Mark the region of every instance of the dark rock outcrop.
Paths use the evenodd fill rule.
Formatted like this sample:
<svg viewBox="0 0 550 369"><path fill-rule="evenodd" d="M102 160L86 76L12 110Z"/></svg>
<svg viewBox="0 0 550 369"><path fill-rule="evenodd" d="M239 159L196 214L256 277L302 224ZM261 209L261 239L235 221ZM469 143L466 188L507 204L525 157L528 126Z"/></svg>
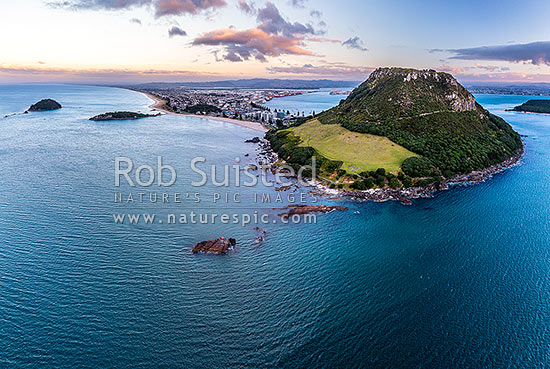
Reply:
<svg viewBox="0 0 550 369"><path fill-rule="evenodd" d="M236 244L236 239L232 238L227 239L223 238L219 238L219 239L207 241L203 241L198 243L193 247L192 252L195 253L204 252L202 253L224 254L228 251L232 249Z"/></svg>
<svg viewBox="0 0 550 369"><path fill-rule="evenodd" d="M251 139L245 140L245 143L259 143L261 141L259 137L254 137Z"/></svg>
<svg viewBox="0 0 550 369"><path fill-rule="evenodd" d="M45 111L56 110L62 108L61 103L60 105L57 101L50 99L43 99L29 107L28 111Z"/></svg>
<svg viewBox="0 0 550 369"><path fill-rule="evenodd" d="M288 217L294 215L300 215L312 213L314 212L327 213L334 210L343 211L349 210L347 207L341 206L315 205L297 204L291 204L282 209L285 209L289 211L279 214L279 216L284 217Z"/></svg>

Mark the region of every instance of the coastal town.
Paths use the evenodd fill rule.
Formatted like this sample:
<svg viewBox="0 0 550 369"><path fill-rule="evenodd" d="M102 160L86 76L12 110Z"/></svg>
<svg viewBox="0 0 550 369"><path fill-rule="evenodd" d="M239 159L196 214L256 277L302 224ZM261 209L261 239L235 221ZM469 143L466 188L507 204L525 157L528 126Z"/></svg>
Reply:
<svg viewBox="0 0 550 369"><path fill-rule="evenodd" d="M140 88L135 90L164 101L163 109L177 113L183 113L229 118L248 121L259 122L269 127L279 128L289 126L306 116L306 112L291 112L287 110L272 109L266 106L267 102L275 98L306 94L313 90L285 90L281 89L275 90L249 89L196 89L174 88Z"/></svg>

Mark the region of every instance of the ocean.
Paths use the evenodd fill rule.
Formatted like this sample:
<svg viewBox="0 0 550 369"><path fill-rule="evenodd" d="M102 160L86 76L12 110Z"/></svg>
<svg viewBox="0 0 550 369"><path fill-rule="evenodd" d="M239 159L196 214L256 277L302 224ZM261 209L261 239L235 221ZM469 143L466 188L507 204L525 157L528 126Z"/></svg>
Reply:
<svg viewBox="0 0 550 369"><path fill-rule="evenodd" d="M140 367L223 368L369 367L466 368L493 367L528 368L550 366L550 116L505 112L532 96L476 95L479 103L506 120L523 135L526 149L520 164L481 184L458 186L407 206L394 202L378 203L323 199L323 203L348 206L350 210L319 215L316 224L261 224L267 235L263 243L253 242L258 233L253 224L114 224L113 213L155 213L163 220L168 214L192 211L247 213L258 211L276 218L278 203L257 203L253 194L269 194L273 199L278 192L268 186L218 188L210 184L200 188L201 203L192 202L197 189L189 185L198 175L189 169L192 157L203 156L208 164L252 163L258 145L243 142L258 133L231 124L199 118L170 115L131 121L91 122L88 117L113 110L149 111L150 99L138 93L115 88L61 85L0 86L0 368ZM131 158L135 165L155 164L158 156L177 169L177 184L167 189L139 189L114 186L114 165L116 156ZM184 194L182 203L114 202L115 193L136 193L143 190ZM238 239L236 249L225 256L191 254L194 243L222 236ZM21 112L41 98L54 98L64 106L61 110L4 116ZM211 202L215 193L240 193L240 202ZM303 110L318 109L308 102L313 96L303 95ZM291 97L293 106L300 104L300 97ZM274 101L284 107L286 97ZM302 187L294 195L308 194Z"/></svg>

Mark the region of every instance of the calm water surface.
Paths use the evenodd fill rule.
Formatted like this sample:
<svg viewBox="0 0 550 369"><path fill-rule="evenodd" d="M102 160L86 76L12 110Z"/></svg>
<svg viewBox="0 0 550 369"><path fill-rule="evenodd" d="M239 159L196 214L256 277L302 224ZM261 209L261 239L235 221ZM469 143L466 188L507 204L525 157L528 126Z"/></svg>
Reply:
<svg viewBox="0 0 550 369"><path fill-rule="evenodd" d="M313 113L319 113L325 110L327 110L338 104L341 100L346 98L348 96L340 95L330 95L330 92L334 89L321 89L321 90L301 95L297 95L280 98L276 98L268 101L265 105L273 110L276 109L278 110L289 111L294 114L303 113L307 116ZM344 91L349 89L343 89Z"/></svg>
<svg viewBox="0 0 550 369"><path fill-rule="evenodd" d="M138 93L101 87L24 85L0 87L0 116L22 111L41 98L52 97L65 106L61 110L0 118L0 368L142 367L221 368L260 367L386 367L467 368L490 367L530 368L550 366L550 116L504 112L531 97L478 95L479 102L511 123L525 137L526 151L522 163L487 182L437 194L434 199L416 200L410 208L394 203L345 203L351 211L320 216L316 225L268 225L266 243L254 245L255 230L237 225L116 225L111 213L133 210L163 214L192 208L193 204L114 204L113 165L115 156L130 156L137 164L154 163L159 154L178 169L178 181L171 191L190 192L189 160L200 154L210 163L234 163L235 158L254 151L256 146L242 142L256 134L238 126L189 117L169 116L132 121L88 122L91 115L114 110L146 110L151 101ZM193 255L188 251L195 242L224 235L238 238L237 251L227 256ZM217 204L213 210L243 212L262 207L252 201L252 193L270 188L242 189L242 204ZM201 190L206 198L217 189L206 187Z"/></svg>

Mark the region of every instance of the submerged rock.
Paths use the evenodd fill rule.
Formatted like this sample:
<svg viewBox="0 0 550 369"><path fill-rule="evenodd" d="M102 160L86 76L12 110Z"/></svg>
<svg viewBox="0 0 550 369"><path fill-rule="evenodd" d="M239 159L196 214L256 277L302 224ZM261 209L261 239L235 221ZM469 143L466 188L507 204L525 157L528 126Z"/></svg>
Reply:
<svg viewBox="0 0 550 369"><path fill-rule="evenodd" d="M317 205L291 204L282 209L286 209L289 211L282 213L278 215L282 217L287 217L298 214L299 215L307 214L315 212L327 213L334 210L345 211L350 210L346 207L342 206Z"/></svg>
<svg viewBox="0 0 550 369"><path fill-rule="evenodd" d="M62 108L61 103L60 105L57 101L50 99L43 99L29 107L28 111L45 111L56 110Z"/></svg>
<svg viewBox="0 0 550 369"><path fill-rule="evenodd" d="M223 238L219 238L215 240L203 241L198 243L193 247L192 252L195 253L203 252L204 253L225 254L229 250L233 248L236 244L236 239L232 238L227 239Z"/></svg>

